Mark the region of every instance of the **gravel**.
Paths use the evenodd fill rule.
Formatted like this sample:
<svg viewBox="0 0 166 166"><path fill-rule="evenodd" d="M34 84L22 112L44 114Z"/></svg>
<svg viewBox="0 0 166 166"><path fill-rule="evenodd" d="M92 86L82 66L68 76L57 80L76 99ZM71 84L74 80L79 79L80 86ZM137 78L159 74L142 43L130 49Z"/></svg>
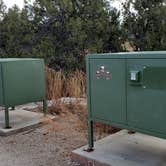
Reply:
<svg viewBox="0 0 166 166"><path fill-rule="evenodd" d="M78 120L75 116L68 114L63 114L56 117L56 120L54 122L50 120L46 121L46 124L36 129L32 129L28 131L7 137L0 137L0 166L56 166L78 166L78 164L72 163L70 160L70 155L72 150L83 145L87 144L87 140L86 131L78 129Z"/></svg>

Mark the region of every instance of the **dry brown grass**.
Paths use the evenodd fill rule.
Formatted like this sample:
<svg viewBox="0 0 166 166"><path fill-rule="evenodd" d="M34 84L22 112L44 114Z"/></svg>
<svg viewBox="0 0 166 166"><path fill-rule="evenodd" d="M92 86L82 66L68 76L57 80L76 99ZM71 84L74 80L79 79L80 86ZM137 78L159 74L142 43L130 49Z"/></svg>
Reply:
<svg viewBox="0 0 166 166"><path fill-rule="evenodd" d="M70 74L69 75L66 80L65 83L66 90L66 94L71 97L79 98L81 97L85 97L85 83L86 85L85 77L85 73L81 71L77 70L76 71Z"/></svg>
<svg viewBox="0 0 166 166"><path fill-rule="evenodd" d="M60 114L65 108L64 109L65 102L64 104L62 100L57 100L60 99L62 97L69 97L78 98L85 97L86 90L85 83L86 85L85 77L85 73L81 71L77 70L74 72L67 75L66 75L61 72L57 72L46 67L46 86L47 84L46 92L47 98L48 100L52 100L52 106L48 108L48 112L52 114ZM76 103L73 103L73 105L77 105L77 101Z"/></svg>
<svg viewBox="0 0 166 166"><path fill-rule="evenodd" d="M43 124L49 125L48 132L44 133L47 134L50 130L51 132L54 131L61 131L62 130L62 126L61 128L60 124L53 120L48 117L45 117L43 120Z"/></svg>
<svg viewBox="0 0 166 166"><path fill-rule="evenodd" d="M71 120L73 119L74 120L76 125L75 126L78 130L86 133L87 134L87 125L88 121L87 108L85 105L81 105L78 103L73 103L75 104L66 105L64 110L65 110L64 114L67 114L68 118ZM112 134L120 130L109 125L103 124L104 123L99 123L95 122L93 126L94 128L94 132L95 140L101 139L102 138L110 134ZM85 135L87 136L89 135Z"/></svg>
<svg viewBox="0 0 166 166"><path fill-rule="evenodd" d="M60 98L61 96L62 98L63 90L63 86L65 78L64 74L61 72L55 72L55 71L48 68L46 68L46 78L47 90L46 88L47 99L51 99L55 100Z"/></svg>
<svg viewBox="0 0 166 166"><path fill-rule="evenodd" d="M62 97L72 97L76 98L85 97L86 90L85 85L86 84L85 77L85 73L81 71L77 70L74 72L67 75L66 75L61 72L56 72L53 70L49 70L51 69L46 68L46 74L47 90L46 88L47 95L47 99L51 99L56 100Z"/></svg>

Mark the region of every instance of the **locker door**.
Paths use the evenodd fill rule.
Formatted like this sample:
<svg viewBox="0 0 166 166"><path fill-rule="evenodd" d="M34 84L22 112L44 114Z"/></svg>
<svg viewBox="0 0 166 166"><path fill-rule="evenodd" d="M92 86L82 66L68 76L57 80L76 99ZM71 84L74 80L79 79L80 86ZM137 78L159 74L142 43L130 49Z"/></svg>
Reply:
<svg viewBox="0 0 166 166"><path fill-rule="evenodd" d="M91 59L90 62L90 83L91 105L92 117L95 118L111 122L119 123L124 124L126 123L126 89L125 91L126 85L126 64L125 59Z"/></svg>
<svg viewBox="0 0 166 166"><path fill-rule="evenodd" d="M164 59L131 59L127 61L128 82L127 80L127 120L129 125L138 128L148 131L153 132L157 132L162 134L166 133L166 124L165 126L166 120L166 60Z"/></svg>

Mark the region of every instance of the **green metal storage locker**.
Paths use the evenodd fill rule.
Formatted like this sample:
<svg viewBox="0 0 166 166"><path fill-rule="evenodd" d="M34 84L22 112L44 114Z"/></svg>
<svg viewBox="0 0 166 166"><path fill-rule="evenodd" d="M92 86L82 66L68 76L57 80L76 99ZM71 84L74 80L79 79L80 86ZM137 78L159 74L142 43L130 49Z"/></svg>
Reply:
<svg viewBox="0 0 166 166"><path fill-rule="evenodd" d="M45 78L44 61L41 59L22 59L10 58L8 59L0 59L0 106L6 107L5 108L5 126L6 128L10 128L9 121L9 113L8 108L10 107L14 107L17 105L19 105L31 102L43 101L43 111L46 112L46 108L45 87Z"/></svg>
<svg viewBox="0 0 166 166"><path fill-rule="evenodd" d="M106 123L116 127L128 129L134 131L136 131L151 135L162 138L166 138L166 68L166 51L156 51L154 52L135 52L117 53L99 54L95 54L87 55L86 61L87 71L87 85L88 107L88 121L89 143L89 151L93 149L94 145L93 140L93 121Z"/></svg>

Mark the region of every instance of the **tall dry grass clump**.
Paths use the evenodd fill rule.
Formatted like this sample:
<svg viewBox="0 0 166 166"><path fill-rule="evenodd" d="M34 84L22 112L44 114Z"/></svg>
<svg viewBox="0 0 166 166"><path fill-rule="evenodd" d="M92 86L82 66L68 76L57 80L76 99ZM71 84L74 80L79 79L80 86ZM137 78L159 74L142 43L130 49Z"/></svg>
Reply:
<svg viewBox="0 0 166 166"><path fill-rule="evenodd" d="M59 71L57 72L46 67L46 72L47 92L47 99L51 100L56 100L62 97L71 97L78 98L85 97L86 89L86 85L85 73L81 71L77 70L73 72L66 75Z"/></svg>
<svg viewBox="0 0 166 166"><path fill-rule="evenodd" d="M81 71L77 70L73 72L68 74L64 74L63 72L59 71L57 72L53 70L46 67L46 81L47 87L46 92L48 101L49 100L51 100L51 105L52 105L48 110L50 113L55 114L53 113L59 114L65 110L66 104L63 100L61 100L59 99L63 97L67 97L78 98L85 97L85 83L86 85L85 77L85 73ZM76 102L71 104L73 108L73 104L75 105L79 103Z"/></svg>
<svg viewBox="0 0 166 166"><path fill-rule="evenodd" d="M85 97L86 90L85 87L86 82L85 77L85 73L81 71L77 70L74 72L69 74L67 77L65 82L66 96L78 98Z"/></svg>
<svg viewBox="0 0 166 166"><path fill-rule="evenodd" d="M47 88L46 92L47 94L47 99L52 100L56 100L62 97L63 91L63 89L65 77L63 73L59 71L60 72L54 72L56 71L49 69L47 66L46 71L46 80Z"/></svg>

